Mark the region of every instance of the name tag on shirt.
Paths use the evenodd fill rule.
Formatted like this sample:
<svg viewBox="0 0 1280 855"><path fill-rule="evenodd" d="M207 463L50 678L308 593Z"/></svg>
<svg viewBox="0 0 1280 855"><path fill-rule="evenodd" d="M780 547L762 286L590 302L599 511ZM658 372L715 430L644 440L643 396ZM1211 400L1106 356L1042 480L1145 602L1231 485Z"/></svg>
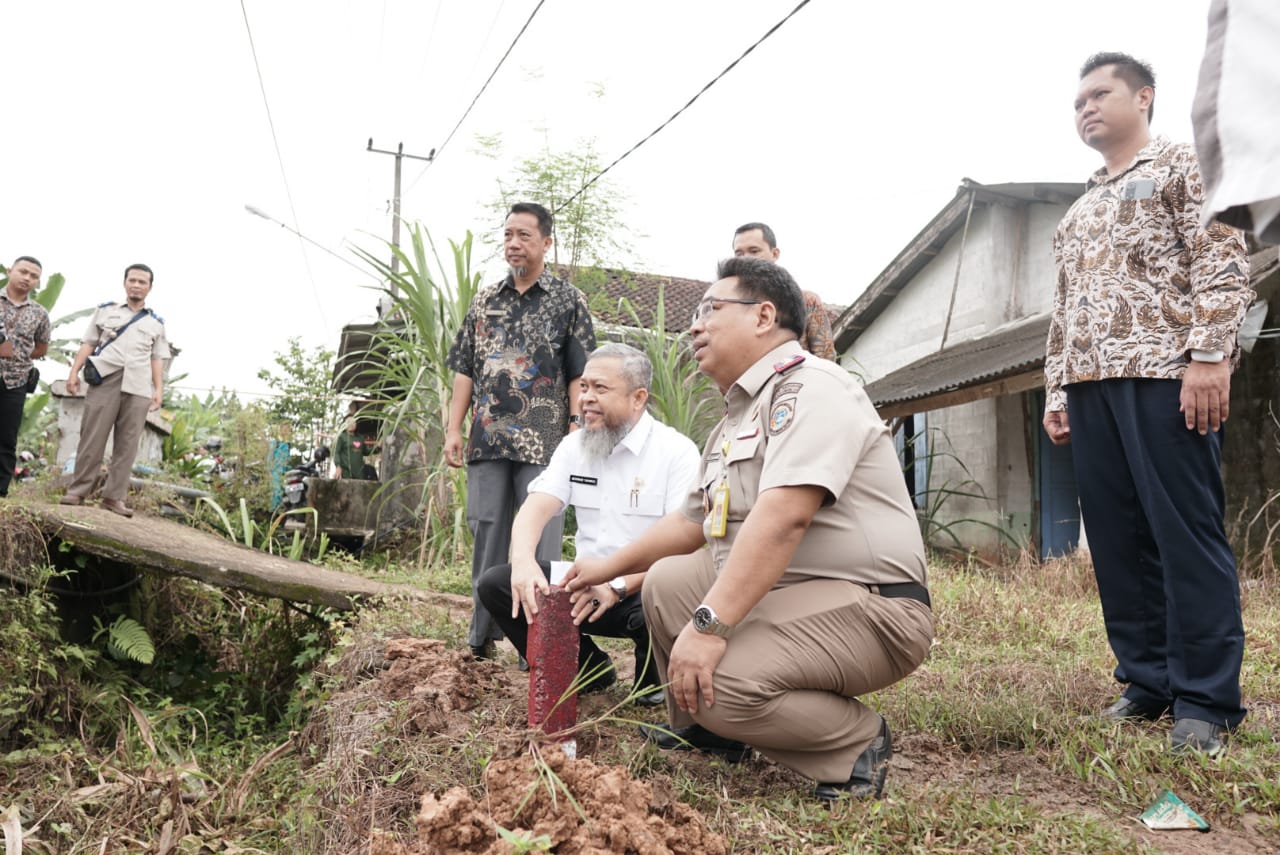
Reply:
<svg viewBox="0 0 1280 855"><path fill-rule="evenodd" d="M598 485L598 479L594 477L579 475L574 475L570 474L570 483L594 486Z"/></svg>
<svg viewBox="0 0 1280 855"><path fill-rule="evenodd" d="M1155 183L1154 179L1146 178L1132 179L1124 185L1121 197L1124 200L1143 200L1152 198L1155 191Z"/></svg>

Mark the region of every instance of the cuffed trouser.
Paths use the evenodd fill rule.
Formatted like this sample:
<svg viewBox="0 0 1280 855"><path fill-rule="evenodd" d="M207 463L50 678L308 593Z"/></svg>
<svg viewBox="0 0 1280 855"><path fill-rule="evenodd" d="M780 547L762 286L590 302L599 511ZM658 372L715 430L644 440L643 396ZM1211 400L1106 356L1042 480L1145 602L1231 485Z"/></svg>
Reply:
<svg viewBox="0 0 1280 855"><path fill-rule="evenodd" d="M588 634L606 637L631 639L635 645L635 688L647 688L663 684L657 666L650 653L650 640L639 593L635 592L610 608L594 623L584 622L580 628L579 667L587 666L588 672L609 657L597 647ZM528 624L524 615L512 618L511 564L501 564L486 570L480 578L477 588L479 600L519 653L527 657ZM550 581L550 563L539 561L544 576Z"/></svg>
<svg viewBox="0 0 1280 855"><path fill-rule="evenodd" d="M25 386L9 389L4 387L4 383L0 380L0 496L6 496L15 473L17 459L16 452L17 440L22 420L26 395Z"/></svg>
<svg viewBox="0 0 1280 855"><path fill-rule="evenodd" d="M102 499L124 501L127 495L131 473L151 402L151 397L122 393L123 369L108 375L99 386L87 385L73 480L67 490L67 495L86 497L91 491L101 466L107 441L114 429L112 456L106 481L101 491Z"/></svg>
<svg viewBox="0 0 1280 855"><path fill-rule="evenodd" d="M1189 431L1179 410L1180 380L1113 379L1066 386L1074 470L1109 641L1118 662L1114 678L1128 685L1125 696L1148 707L1172 706L1175 718L1194 718L1234 727L1244 718L1239 679L1245 642L1235 562L1224 529L1225 498L1221 475L1221 433Z"/></svg>
<svg viewBox="0 0 1280 855"><path fill-rule="evenodd" d="M684 727L694 721L719 735L747 743L780 764L822 783L848 780L856 760L878 734L881 718L856 697L887 687L911 673L926 657L933 637L933 617L927 605L908 598L882 598L849 581L814 579L769 591L738 626L713 676L714 705L691 716L678 710L669 690L667 705L673 728ZM710 553L704 549L689 555L663 559L651 567L642 590L644 609L660 671L665 675L672 645L716 579Z"/></svg>
<svg viewBox="0 0 1280 855"><path fill-rule="evenodd" d="M478 648L490 640L502 639L501 630L481 602L478 593L478 581L486 569L509 561L511 528L515 513L527 495L529 484L544 470L545 466L501 460L472 462L468 465L467 484L467 521L474 538L474 548L472 565L473 611L469 634L469 644ZM560 560L563 534L563 515L557 515L545 526L536 553L540 561Z"/></svg>

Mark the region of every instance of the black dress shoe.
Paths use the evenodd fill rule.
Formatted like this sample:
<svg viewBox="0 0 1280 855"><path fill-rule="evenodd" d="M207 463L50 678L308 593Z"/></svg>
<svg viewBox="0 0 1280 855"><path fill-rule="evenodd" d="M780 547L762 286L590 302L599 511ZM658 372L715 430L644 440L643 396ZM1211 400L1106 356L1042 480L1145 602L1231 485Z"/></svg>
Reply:
<svg viewBox="0 0 1280 855"><path fill-rule="evenodd" d="M524 655L519 655L517 666L519 671L523 672L527 672L530 670L528 662Z"/></svg>
<svg viewBox="0 0 1280 855"><path fill-rule="evenodd" d="M637 687L632 691L637 694L633 702L639 706L653 708L665 705L666 701L665 692L661 687Z"/></svg>
<svg viewBox="0 0 1280 855"><path fill-rule="evenodd" d="M825 802L833 802L843 798L879 798L882 793L892 753L892 739L887 723L882 719L880 733L856 760L848 781L837 783L817 783L814 793L815 797Z"/></svg>
<svg viewBox="0 0 1280 855"><path fill-rule="evenodd" d="M603 692L615 684L618 679L616 669L611 665L607 670L601 671L589 670L585 672L587 680L580 689L580 694L593 694Z"/></svg>
<svg viewBox="0 0 1280 855"><path fill-rule="evenodd" d="M724 738L696 724L681 728L668 729L650 725L640 724L639 730L646 740L661 749L680 751L698 750L718 756L730 763L739 763L748 758L753 749L744 743Z"/></svg>
<svg viewBox="0 0 1280 855"><path fill-rule="evenodd" d="M1099 714L1098 718L1109 721L1119 721L1141 719L1152 721L1158 720L1168 710L1168 706L1153 707L1123 696Z"/></svg>
<svg viewBox="0 0 1280 855"><path fill-rule="evenodd" d="M477 660L491 660L496 658L496 644L493 640L489 640L481 645L471 645L470 647L473 657Z"/></svg>
<svg viewBox="0 0 1280 855"><path fill-rule="evenodd" d="M1176 721L1170 733L1170 753L1176 756L1183 755L1200 754L1211 759L1215 759L1225 753L1228 729L1224 726L1213 722L1188 718L1181 718Z"/></svg>

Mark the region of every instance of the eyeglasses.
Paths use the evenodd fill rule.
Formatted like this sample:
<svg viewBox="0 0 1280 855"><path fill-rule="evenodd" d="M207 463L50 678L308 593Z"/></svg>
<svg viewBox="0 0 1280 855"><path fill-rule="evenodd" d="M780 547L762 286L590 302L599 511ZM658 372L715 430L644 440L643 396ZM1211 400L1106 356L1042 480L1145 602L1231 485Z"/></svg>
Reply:
<svg viewBox="0 0 1280 855"><path fill-rule="evenodd" d="M710 297L702 300L697 306L692 314L691 323L695 323L708 315L717 308L716 304L723 303L729 303L745 305L751 305L760 304L764 301L759 300L738 298L724 298Z"/></svg>

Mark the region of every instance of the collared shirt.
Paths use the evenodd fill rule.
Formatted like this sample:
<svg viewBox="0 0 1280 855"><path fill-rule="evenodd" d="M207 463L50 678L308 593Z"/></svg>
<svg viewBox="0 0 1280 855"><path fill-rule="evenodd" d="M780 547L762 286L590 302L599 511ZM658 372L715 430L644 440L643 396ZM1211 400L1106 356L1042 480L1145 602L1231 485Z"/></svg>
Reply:
<svg viewBox="0 0 1280 855"><path fill-rule="evenodd" d="M130 325L117 337L116 332L126 325L137 313L125 303L107 303L98 307L91 318L82 337L82 343L97 345L110 341L97 356L89 356L103 377L123 369L121 392L150 398L153 394L151 362L166 359L170 356L163 320L151 312Z"/></svg>
<svg viewBox="0 0 1280 855"><path fill-rule="evenodd" d="M821 297L812 291L802 291L806 312L806 320L802 344L805 349L816 356L835 361L836 354L830 321Z"/></svg>
<svg viewBox="0 0 1280 855"><path fill-rule="evenodd" d="M376 443L370 441L359 435L353 435L350 431L344 430L337 437L333 454L334 464L341 469L343 479L359 479L363 478L364 458L373 452Z"/></svg>
<svg viewBox="0 0 1280 855"><path fill-rule="evenodd" d="M0 327L4 331L6 340L12 342L16 356L0 359L0 377L6 389L14 389L25 385L32 365L31 353L36 344L50 342L51 325L48 314L44 307L29 297L23 303L12 303L6 289L0 288Z"/></svg>
<svg viewBox="0 0 1280 855"><path fill-rule="evenodd" d="M581 451L585 428L568 435L557 447L546 469L529 485L529 492L546 493L575 508L577 525L576 554L582 557L605 557L637 538L662 516L683 506L698 469L698 451L690 439L645 413L606 459L589 461Z"/></svg>
<svg viewBox="0 0 1280 855"><path fill-rule="evenodd" d="M1157 137L1141 150L1130 167L1110 178L1104 167L1090 177L1085 194L1074 203L1059 225L1053 244L1059 275L1044 363L1048 413L1066 409L1065 385L1114 378L1180 379L1192 350L1219 351L1235 357L1235 334L1253 297L1243 233L1221 224L1201 225L1203 188L1193 147Z"/></svg>
<svg viewBox="0 0 1280 855"><path fill-rule="evenodd" d="M688 497L684 511L687 518L702 522L717 572L721 572L743 523L753 510L760 493L774 487L819 486L828 494L804 535L778 585L783 586L812 578L837 578L868 585L927 581L922 537L890 434L859 384L841 366L826 360L807 358L798 342L791 340L765 355L739 378L725 394L726 416L713 431L703 454L697 488ZM717 490L728 489L727 531L725 537L713 537L710 519Z"/></svg>
<svg viewBox="0 0 1280 855"><path fill-rule="evenodd" d="M503 460L544 465L568 430L569 402L568 381L581 376L588 355L595 347L595 337L587 302L579 290L545 270L522 295L510 275L502 282L481 288L469 308L446 359L448 368L473 380L472 421L467 454L468 461Z"/></svg>

